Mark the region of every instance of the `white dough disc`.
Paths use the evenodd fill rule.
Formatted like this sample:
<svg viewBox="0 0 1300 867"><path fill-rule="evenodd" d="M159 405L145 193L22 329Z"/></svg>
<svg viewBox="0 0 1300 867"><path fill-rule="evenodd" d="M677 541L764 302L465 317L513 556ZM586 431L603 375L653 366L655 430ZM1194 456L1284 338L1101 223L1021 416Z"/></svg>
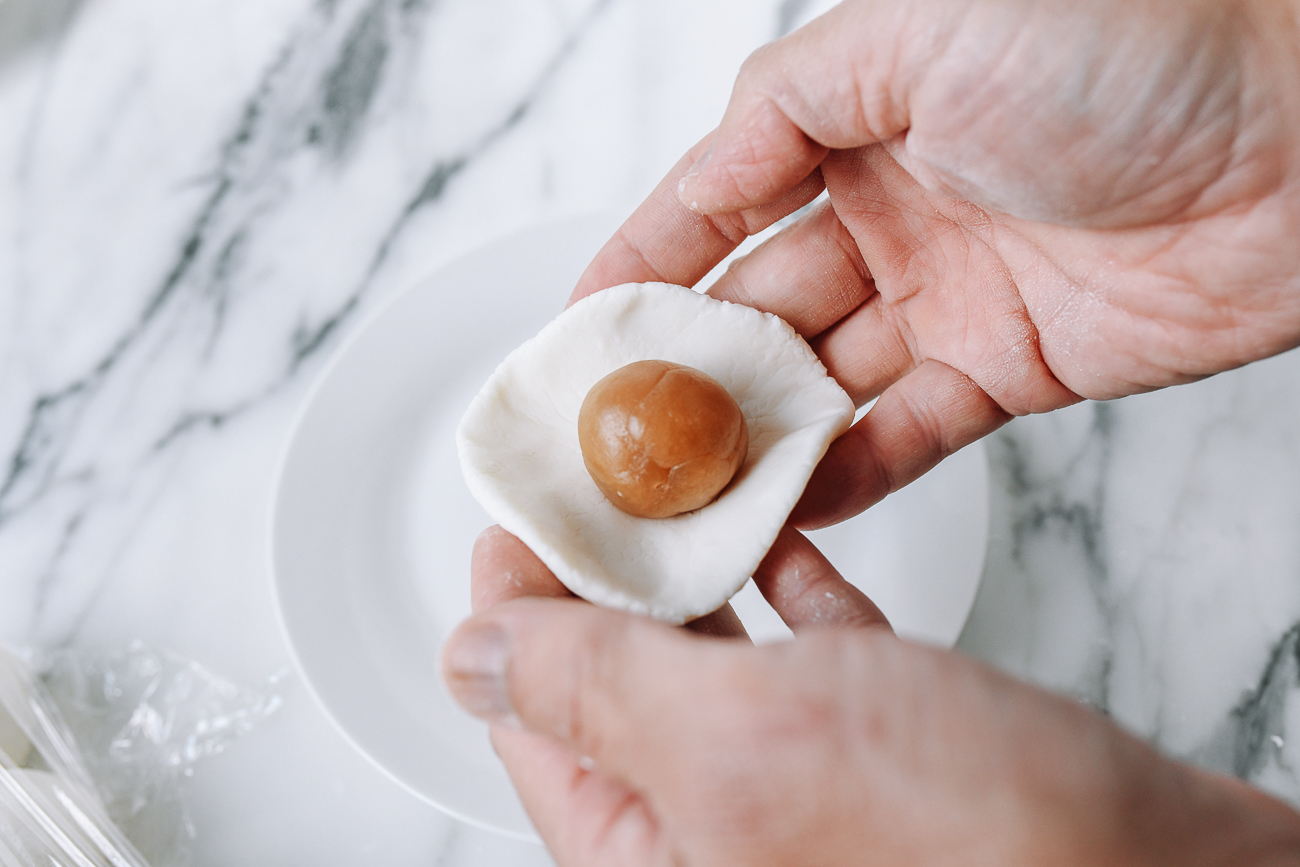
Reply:
<svg viewBox="0 0 1300 867"><path fill-rule="evenodd" d="M847 429L853 418L854 405L801 337L778 317L669 284L647 283L608 288L576 303L503 360L466 411L457 434L460 462L470 491L496 521L527 544L572 592L595 603L680 623L715 610L740 589L767 552L831 441ZM577 434L578 411L589 389L606 375L630 363L649 359L665 360L695 368L716 379L739 404L749 429L749 453L733 482L715 502L694 512L663 519L638 518L618 510L600 493L584 466Z"/></svg>

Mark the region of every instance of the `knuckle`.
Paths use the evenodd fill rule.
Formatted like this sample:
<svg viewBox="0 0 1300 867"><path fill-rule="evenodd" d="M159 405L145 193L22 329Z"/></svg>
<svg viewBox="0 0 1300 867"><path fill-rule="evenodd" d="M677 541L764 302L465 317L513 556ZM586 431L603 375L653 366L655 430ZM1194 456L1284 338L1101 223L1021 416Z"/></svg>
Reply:
<svg viewBox="0 0 1300 867"><path fill-rule="evenodd" d="M708 218L717 232L733 245L738 245L748 238L750 233L745 214L737 213L712 215ZM726 169L728 176L732 178L733 184L738 191L743 193L736 181L736 176L731 167L727 165ZM728 266L729 275L732 267Z"/></svg>
<svg viewBox="0 0 1300 867"><path fill-rule="evenodd" d="M738 87L741 82L752 84L766 78L767 73L780 50L779 44L775 42L770 42L760 46L751 52L742 63L738 75Z"/></svg>

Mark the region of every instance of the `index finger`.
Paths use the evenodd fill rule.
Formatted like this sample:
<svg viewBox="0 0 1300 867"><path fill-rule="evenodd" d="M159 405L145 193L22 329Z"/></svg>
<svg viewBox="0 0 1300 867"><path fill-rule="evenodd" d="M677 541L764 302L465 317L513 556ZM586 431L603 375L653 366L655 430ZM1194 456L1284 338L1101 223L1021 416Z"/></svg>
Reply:
<svg viewBox="0 0 1300 867"><path fill-rule="evenodd" d="M475 541L471 558L471 608L476 612L519 597L530 596L561 598L573 598L572 594L527 546L515 536L499 526L494 525L483 531Z"/></svg>
<svg viewBox="0 0 1300 867"><path fill-rule="evenodd" d="M753 576L755 585L784 622L796 633L807 626L839 626L856 628L879 627L892 631L889 621L876 604L854 585L845 579L809 540L790 525L785 525Z"/></svg>
<svg viewBox="0 0 1300 867"><path fill-rule="evenodd" d="M711 136L692 147L598 253L579 280L568 301L569 305L604 288L626 283L663 282L692 287L747 238L814 200L825 186L818 168L765 205L726 214L706 215L693 212L682 203L677 192L679 182L709 146Z"/></svg>

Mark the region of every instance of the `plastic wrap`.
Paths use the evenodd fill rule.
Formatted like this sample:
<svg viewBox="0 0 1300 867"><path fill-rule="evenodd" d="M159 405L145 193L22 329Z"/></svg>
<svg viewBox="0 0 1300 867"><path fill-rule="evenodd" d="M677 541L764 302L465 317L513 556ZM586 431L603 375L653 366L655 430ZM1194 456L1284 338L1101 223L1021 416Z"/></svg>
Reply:
<svg viewBox="0 0 1300 867"><path fill-rule="evenodd" d="M147 867L144 858L111 822L68 730L50 696L24 660L13 653L0 648L0 863L3 867L55 865L74 867Z"/></svg>
<svg viewBox="0 0 1300 867"><path fill-rule="evenodd" d="M281 681L287 670L254 687L241 687L176 654L135 642L123 651L109 654L74 649L51 655L42 663L44 682L81 745L88 770L106 804L109 815L156 867L175 867L188 863L191 842L197 834L186 801L186 782L201 759L220 753L282 704Z"/></svg>
<svg viewBox="0 0 1300 867"><path fill-rule="evenodd" d="M195 830L185 799L185 782L194 772L195 763L221 751L281 705L280 674L255 688L242 688L177 655L136 642L122 652L105 654L76 649L38 656L0 649L0 867L47 865L86 867L178 867L188 862Z"/></svg>

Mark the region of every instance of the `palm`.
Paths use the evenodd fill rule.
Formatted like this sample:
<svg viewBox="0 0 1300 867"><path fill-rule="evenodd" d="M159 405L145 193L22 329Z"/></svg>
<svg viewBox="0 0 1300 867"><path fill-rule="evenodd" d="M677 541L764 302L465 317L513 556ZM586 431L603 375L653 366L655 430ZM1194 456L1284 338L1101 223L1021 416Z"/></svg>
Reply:
<svg viewBox="0 0 1300 867"><path fill-rule="evenodd" d="M1294 31L1283 4L1245 0L1193 0L1176 4L1147 0L918 2L890 28L895 76L912 84L901 89L907 116L874 117L871 105L859 106L867 125L884 145L830 154L823 169L837 212L864 252L884 303L914 293L954 316L947 323L1027 360L1010 348L1031 336L1053 378L1081 397L1105 399L1195 379L1290 348L1300 332L1296 231L1300 226L1300 197L1292 180L1296 131L1290 106L1300 94ZM844 30L866 38L882 28L877 0L861 0L844 4L793 41L791 54ZM1052 386L1038 387L1035 367L990 394L1011 412L1036 411ZM858 94L872 94L881 70L850 60ZM969 360L959 367L983 386L991 376ZM934 324L909 316L919 347ZM859 134L848 111L839 135ZM1007 391L1028 388L1025 400Z"/></svg>
<svg viewBox="0 0 1300 867"><path fill-rule="evenodd" d="M967 376L1012 414L1049 410L1078 398L1106 399L1188 381L1290 348L1300 334L1300 302L1276 256L1271 271L1257 264L1263 247L1285 255L1294 246L1287 222L1277 216L1288 204L1278 192L1239 213L1216 214L1176 224L1093 230L1030 222L982 210L966 202L923 189L877 146L852 154L832 154L822 167L830 195L820 231L849 235L871 284L860 289L862 305L815 337L823 357L861 403L929 358L945 363ZM748 298L758 290L743 288L752 264L725 277L717 292Z"/></svg>
<svg viewBox="0 0 1300 867"><path fill-rule="evenodd" d="M1285 350L1300 340L1300 251L1294 240L1300 225L1300 195L1293 181L1296 134L1291 106L1300 93L1293 26L1284 21L1284 4L1193 0L1177 4L1123 0L1066 3L990 0L957 17L940 50L926 57L926 73L910 98L909 127L885 145L906 172L876 160L882 226L869 224L854 201L864 182L837 168L827 185L845 192L836 208L858 239L916 231L912 250L929 243L945 256L929 276L948 291L983 293L979 307L1018 294L1024 322L972 319L973 330L1015 341L1015 328L1031 327L1046 367L1057 381L1082 398L1111 398L1196 379ZM897 279L900 263L881 257L871 264L881 288ZM1038 410L1012 398L1005 406L1013 412ZM911 20L899 30L902 42L919 24ZM938 14L921 1L915 19Z"/></svg>

